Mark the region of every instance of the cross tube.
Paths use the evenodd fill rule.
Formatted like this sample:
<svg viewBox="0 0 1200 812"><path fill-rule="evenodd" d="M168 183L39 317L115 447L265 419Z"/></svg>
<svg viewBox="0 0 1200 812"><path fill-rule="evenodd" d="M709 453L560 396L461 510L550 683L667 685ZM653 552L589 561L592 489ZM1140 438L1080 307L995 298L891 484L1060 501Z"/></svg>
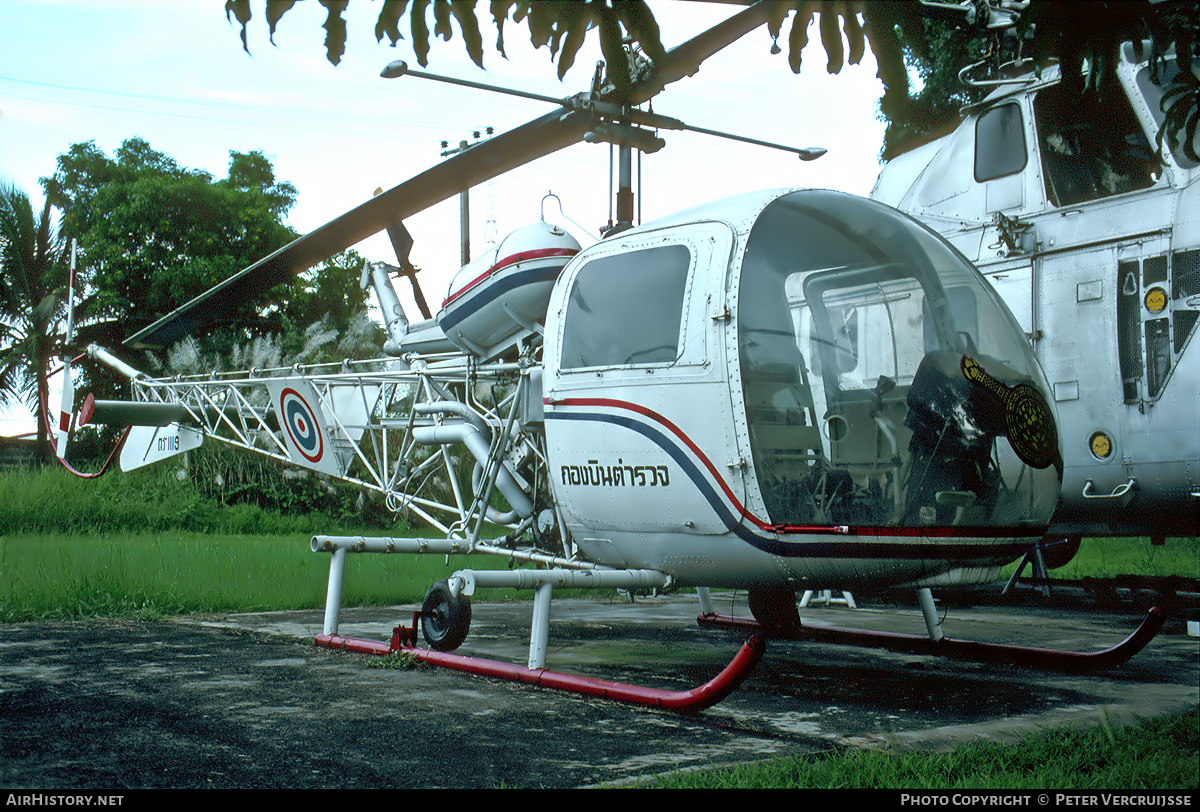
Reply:
<svg viewBox="0 0 1200 812"><path fill-rule="evenodd" d="M553 587L569 588L665 588L671 585L671 576L656 570L614 570L583 562L574 562L553 556L504 549L458 539L430 539L350 536L314 536L311 540L312 552L333 552L329 573L323 634L336 636L339 622L341 591L346 555L350 553L465 554L497 554L516 560L546 565L551 569L498 571L458 570L448 579L452 594L472 595L477 587L526 588L536 589L534 607L535 619L531 634L530 668L544 666L544 651L548 635L549 603Z"/></svg>

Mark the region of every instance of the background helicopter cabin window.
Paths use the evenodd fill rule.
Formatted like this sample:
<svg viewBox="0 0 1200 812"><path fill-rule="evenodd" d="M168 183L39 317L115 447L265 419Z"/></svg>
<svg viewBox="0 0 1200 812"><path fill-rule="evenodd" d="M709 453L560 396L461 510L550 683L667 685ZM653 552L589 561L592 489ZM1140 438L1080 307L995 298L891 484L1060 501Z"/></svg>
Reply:
<svg viewBox="0 0 1200 812"><path fill-rule="evenodd" d="M1023 119L1020 106L1016 102L999 105L982 113L976 123L975 180L982 182L1020 172L1026 166L1027 156Z"/></svg>
<svg viewBox="0 0 1200 812"><path fill-rule="evenodd" d="M1153 186L1157 180L1159 167L1152 148L1124 94L1112 89L1101 97L1091 94L1082 99L1060 84L1039 91L1033 102L1047 194L1052 204L1061 207L1104 198Z"/></svg>
<svg viewBox="0 0 1200 812"><path fill-rule="evenodd" d="M691 251L683 245L666 245L635 251L626 251L597 258L585 264L576 275L567 304L560 367L565 370L585 368L674 363L679 358L682 316L688 274L692 261Z"/></svg>

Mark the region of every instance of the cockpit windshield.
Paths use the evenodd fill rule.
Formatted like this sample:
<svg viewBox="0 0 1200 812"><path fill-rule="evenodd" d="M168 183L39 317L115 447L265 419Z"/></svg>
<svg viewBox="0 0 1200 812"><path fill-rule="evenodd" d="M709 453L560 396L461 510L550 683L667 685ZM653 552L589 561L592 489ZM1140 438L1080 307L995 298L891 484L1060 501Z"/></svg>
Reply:
<svg viewBox="0 0 1200 812"><path fill-rule="evenodd" d="M766 208L750 233L739 282L738 335L742 384L756 474L768 514L779 525L831 524L924 526L961 524L977 526L1047 522L1055 505L1042 502L1034 478L1057 477L1058 442L1042 376L1021 330L975 270L940 237L885 205L833 192L812 190L786 194ZM1025 426L1005 422L1018 388L1029 409Z"/></svg>

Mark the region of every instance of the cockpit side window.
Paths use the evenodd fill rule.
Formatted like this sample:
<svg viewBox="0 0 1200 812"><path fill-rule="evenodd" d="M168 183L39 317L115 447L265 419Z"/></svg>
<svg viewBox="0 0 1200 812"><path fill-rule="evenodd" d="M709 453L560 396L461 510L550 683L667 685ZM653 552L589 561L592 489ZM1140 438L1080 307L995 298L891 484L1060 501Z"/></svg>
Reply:
<svg viewBox="0 0 1200 812"><path fill-rule="evenodd" d="M748 438L758 492L770 520L779 526L827 525L923 526L1025 521L1054 509L1030 499L1034 482L1053 483L1058 473L1051 467L1023 472L999 403L1015 385L1047 391L1032 352L1014 320L968 262L940 237L892 209L837 193L811 190L782 195L762 211L749 235L738 278L737 351ZM967 373L977 364L1003 384L988 389Z"/></svg>
<svg viewBox="0 0 1200 812"><path fill-rule="evenodd" d="M674 363L680 356L681 327L686 285L693 256L687 246L675 244L602 256L589 262L580 269L572 285L565 318L560 367L565 370L585 368Z"/></svg>
<svg viewBox="0 0 1200 812"><path fill-rule="evenodd" d="M1151 187L1157 180L1158 163L1130 105L1122 92L1110 92L1101 98L1080 99L1059 84L1040 91L1033 102L1047 194L1052 204L1061 207Z"/></svg>
<svg viewBox="0 0 1200 812"><path fill-rule="evenodd" d="M976 123L975 180L982 182L1017 173L1024 169L1027 161L1027 154L1023 122L1020 106L1014 102L994 107L981 114Z"/></svg>

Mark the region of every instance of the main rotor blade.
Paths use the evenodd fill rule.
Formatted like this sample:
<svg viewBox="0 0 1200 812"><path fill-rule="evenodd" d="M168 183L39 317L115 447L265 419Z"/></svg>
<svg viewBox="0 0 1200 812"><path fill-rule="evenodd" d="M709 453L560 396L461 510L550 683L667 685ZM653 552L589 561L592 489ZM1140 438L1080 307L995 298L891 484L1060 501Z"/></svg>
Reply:
<svg viewBox="0 0 1200 812"><path fill-rule="evenodd" d="M254 300L273 287L394 224L467 189L578 142L597 120L593 114L564 107L462 152L340 216L222 282L126 340L123 345L135 349L164 348L225 315L240 304ZM644 103L671 83L695 73L703 61L767 21L769 4L762 0L668 52L665 64L657 67L647 82L633 89L627 103L633 105Z"/></svg>
<svg viewBox="0 0 1200 812"><path fill-rule="evenodd" d="M268 290L315 265L402 220L424 210L460 192L579 141L591 122L591 115L567 113L560 109L494 138L484 144L462 152L356 207L222 282L123 342L129 348L160 348L168 346L204 325L215 321L242 303L255 300Z"/></svg>
<svg viewBox="0 0 1200 812"><path fill-rule="evenodd" d="M772 0L759 1L669 51L664 65L659 66L645 83L634 88L630 95L630 105L642 104L664 89L666 85L695 74L703 61L717 53L751 31L761 26L767 22Z"/></svg>

